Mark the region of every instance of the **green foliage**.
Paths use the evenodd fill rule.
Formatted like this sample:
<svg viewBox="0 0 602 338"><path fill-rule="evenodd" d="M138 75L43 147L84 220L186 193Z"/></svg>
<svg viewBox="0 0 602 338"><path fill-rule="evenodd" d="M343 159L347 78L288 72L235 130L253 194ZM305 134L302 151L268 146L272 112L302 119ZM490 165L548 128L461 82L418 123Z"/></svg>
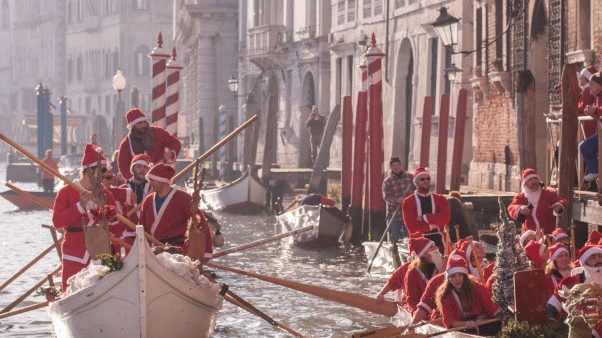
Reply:
<svg viewBox="0 0 602 338"><path fill-rule="evenodd" d="M546 325L537 325L529 326L528 322L523 322L509 321L499 334L499 338L518 338L516 337L525 338L564 338L568 336L568 326L562 322L554 323L550 323Z"/></svg>
<svg viewBox="0 0 602 338"><path fill-rule="evenodd" d="M341 203L342 197L342 195L341 186L339 185L332 184L328 186L327 197L333 200L338 204Z"/></svg>
<svg viewBox="0 0 602 338"><path fill-rule="evenodd" d="M100 254L96 257L101 261L102 266L106 266L110 269L107 273L107 274L112 272L121 270L123 267L123 263L120 258L120 254L116 254L113 256L109 254ZM105 276L101 276L101 278L103 277Z"/></svg>

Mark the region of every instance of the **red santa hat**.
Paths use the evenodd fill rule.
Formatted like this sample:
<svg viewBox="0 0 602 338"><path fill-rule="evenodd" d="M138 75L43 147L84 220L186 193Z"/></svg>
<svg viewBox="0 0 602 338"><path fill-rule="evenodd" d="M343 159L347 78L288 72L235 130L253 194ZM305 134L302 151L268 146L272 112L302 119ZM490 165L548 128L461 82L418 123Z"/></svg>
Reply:
<svg viewBox="0 0 602 338"><path fill-rule="evenodd" d="M152 179L156 181L167 183L171 184L171 180L175 173L175 169L170 166L163 163L161 163L152 167L149 171L146 176L147 179Z"/></svg>
<svg viewBox="0 0 602 338"><path fill-rule="evenodd" d="M413 180L416 185L420 177L426 175L430 175L428 168L424 167L425 168L422 167L415 169L413 179Z"/></svg>
<svg viewBox="0 0 602 338"><path fill-rule="evenodd" d="M526 255L529 260L535 264L538 269L542 269L543 268L542 263L541 256L543 252L547 249L545 245L532 240L524 247L524 248Z"/></svg>
<svg viewBox="0 0 602 338"><path fill-rule="evenodd" d="M409 243L410 255L414 257L419 258L423 256L434 243L430 240L421 236L420 234L415 233L409 238Z"/></svg>
<svg viewBox="0 0 602 338"><path fill-rule="evenodd" d="M586 245L598 245L600 241L601 239L602 241L602 233L596 230L591 230L593 231L589 234L588 239L586 243Z"/></svg>
<svg viewBox="0 0 602 338"><path fill-rule="evenodd" d="M472 260L471 253L472 255L472 249L470 241L469 241L465 239L460 240L454 244L457 251L465 254L461 257L467 261L467 262ZM477 243L479 243L475 241L472 241L473 245Z"/></svg>
<svg viewBox="0 0 602 338"><path fill-rule="evenodd" d="M590 77L594 74L598 72L596 68L595 67L590 65L591 66L585 67L587 68L582 69L581 74L583 76L588 80L586 81L590 81Z"/></svg>
<svg viewBox="0 0 602 338"><path fill-rule="evenodd" d="M145 115L141 110L137 108L134 108L129 110L126 114L126 119L128 124L128 128L131 128L136 124L143 121L147 121L147 119Z"/></svg>
<svg viewBox="0 0 602 338"><path fill-rule="evenodd" d="M549 255L551 261L554 261L560 253L564 252L569 253L567 246L561 243L556 243L548 248Z"/></svg>
<svg viewBox="0 0 602 338"><path fill-rule="evenodd" d="M531 230L526 230L520 237L519 242L522 248L523 246L523 249L526 245L527 243L527 237L536 235L535 231Z"/></svg>
<svg viewBox="0 0 602 338"><path fill-rule="evenodd" d="M446 280L450 275L460 272L461 273L468 274L468 265L466 260L462 258L455 256L450 256L447 262L446 270L445 272L445 276Z"/></svg>
<svg viewBox="0 0 602 338"><path fill-rule="evenodd" d="M133 175L133 169L136 164L140 164L150 167L152 161L148 155L144 154L138 154L133 157L130 168L130 171Z"/></svg>
<svg viewBox="0 0 602 338"><path fill-rule="evenodd" d="M579 262L581 266L585 266L585 262L591 255L595 254L602 253L602 248L601 248L596 245L587 245L585 246L579 250L578 257Z"/></svg>
<svg viewBox="0 0 602 338"><path fill-rule="evenodd" d="M522 171L522 185L523 185L530 179L534 177L535 177L541 180L537 173L534 169L530 168L528 168Z"/></svg>
<svg viewBox="0 0 602 338"><path fill-rule="evenodd" d="M101 148L89 143L85 145L84 152L81 162L81 169L85 169L90 167L94 167L98 166L98 154L102 152ZM106 158L101 154L100 156L101 164L106 164Z"/></svg>
<svg viewBox="0 0 602 338"><path fill-rule="evenodd" d="M566 232L561 228L556 228L552 233L552 234L555 238L557 241L563 238L568 238L568 236Z"/></svg>

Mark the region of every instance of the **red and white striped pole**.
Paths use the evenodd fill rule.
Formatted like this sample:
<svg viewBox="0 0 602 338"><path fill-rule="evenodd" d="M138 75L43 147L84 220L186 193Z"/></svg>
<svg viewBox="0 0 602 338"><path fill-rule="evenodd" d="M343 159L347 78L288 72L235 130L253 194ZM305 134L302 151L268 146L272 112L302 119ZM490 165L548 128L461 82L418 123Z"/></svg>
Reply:
<svg viewBox="0 0 602 338"><path fill-rule="evenodd" d="M157 41L157 45L148 56L152 61L152 95L151 102L152 118L151 120L153 125L166 128L166 114L165 110L166 96L166 62L171 56L162 49L163 40L160 32Z"/></svg>
<svg viewBox="0 0 602 338"><path fill-rule="evenodd" d="M371 184L369 192L369 199L370 203L367 209L372 228L377 236L380 237L386 228L384 208L384 200L382 192L382 183L384 179L384 172L383 163L384 163L382 111L382 79L381 60L385 55L377 46L374 32L372 35L372 45L365 54L364 57L369 61L368 68L368 75L371 81L369 89L369 102L370 145L369 180Z"/></svg>
<svg viewBox="0 0 602 338"><path fill-rule="evenodd" d="M174 47L172 51L172 59L166 64L167 72L167 87L166 110L166 129L171 135L177 136L177 130L179 106L179 86L180 72L183 68L176 60L176 48Z"/></svg>
<svg viewBox="0 0 602 338"><path fill-rule="evenodd" d="M365 239L363 235L363 212L362 205L364 194L366 147L367 104L367 83L368 79L367 70L367 61L364 59L358 67L361 71L361 85L359 93L358 91L356 114L354 148L352 189L351 202L349 212L352 222L353 229L351 241L354 245L361 245L361 242Z"/></svg>

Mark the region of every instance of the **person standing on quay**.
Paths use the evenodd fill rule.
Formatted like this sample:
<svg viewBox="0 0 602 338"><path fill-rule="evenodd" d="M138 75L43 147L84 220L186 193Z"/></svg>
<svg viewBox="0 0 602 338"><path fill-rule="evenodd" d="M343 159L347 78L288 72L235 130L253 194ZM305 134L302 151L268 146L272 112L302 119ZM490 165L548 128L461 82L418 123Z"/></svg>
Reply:
<svg viewBox="0 0 602 338"><path fill-rule="evenodd" d="M154 126L150 126L144 113L139 108L133 108L126 113L127 126L130 130L129 134L123 139L120 145L118 155L118 168L121 175L124 180L129 180L133 175L130 171L130 166L135 155L142 154L147 154L154 164L162 162L170 164L174 163L178 155L181 148L181 143L176 136L172 135L163 128Z"/></svg>
<svg viewBox="0 0 602 338"><path fill-rule="evenodd" d="M322 140L322 136L324 132L326 121L324 116L320 114L317 107L313 105L312 111L306 123L306 125L310 132L311 152L312 163L315 164L317 158L317 154Z"/></svg>
<svg viewBox="0 0 602 338"><path fill-rule="evenodd" d="M38 167L37 171L41 174L43 190L45 192L53 193L55 185L54 176L49 172L44 169L45 168ZM47 149L45 153L46 156L42 159L44 163L58 172L58 166L57 162L53 159L53 153L52 149Z"/></svg>
<svg viewBox="0 0 602 338"><path fill-rule="evenodd" d="M390 167L391 173L383 182L383 195L384 199L387 204L386 222L392 224L390 225L393 241L397 241L400 237L408 237L409 235L403 221L401 209L401 204L405 198L414 192L415 188L412 179L412 175L406 171L403 170L399 157L391 157L390 162Z"/></svg>

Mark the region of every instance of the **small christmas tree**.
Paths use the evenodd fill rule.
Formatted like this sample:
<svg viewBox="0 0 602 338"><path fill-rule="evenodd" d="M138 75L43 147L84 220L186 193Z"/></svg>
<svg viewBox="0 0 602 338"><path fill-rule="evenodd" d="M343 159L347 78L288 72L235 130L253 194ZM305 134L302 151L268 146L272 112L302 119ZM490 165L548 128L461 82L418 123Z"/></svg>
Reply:
<svg viewBox="0 0 602 338"><path fill-rule="evenodd" d="M512 313L509 309L509 306L514 304L514 281L513 277L515 272L528 269L529 265L524 250L516 246L518 241L516 234L517 230L515 224L508 216L506 212L506 208L500 197L498 203L500 207L500 218L502 223L498 228L497 234L499 241L497 245L496 260L494 271L496 278L493 284L493 300L500 307L496 315L499 319L506 320L514 317Z"/></svg>

